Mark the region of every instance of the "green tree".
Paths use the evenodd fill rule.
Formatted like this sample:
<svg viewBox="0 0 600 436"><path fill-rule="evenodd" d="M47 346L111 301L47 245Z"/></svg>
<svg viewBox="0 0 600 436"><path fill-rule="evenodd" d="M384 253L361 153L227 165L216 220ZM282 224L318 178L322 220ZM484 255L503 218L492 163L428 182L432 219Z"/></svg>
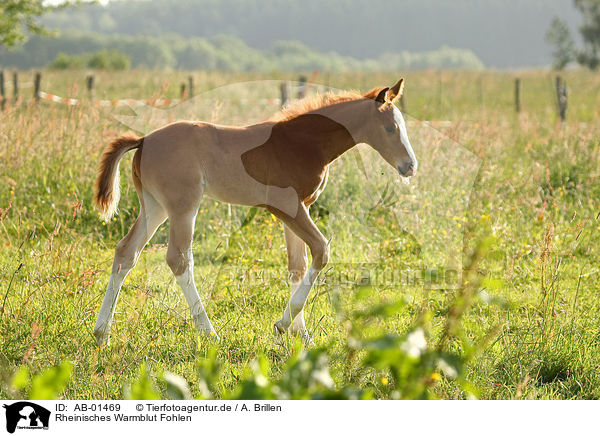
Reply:
<svg viewBox="0 0 600 436"><path fill-rule="evenodd" d="M66 1L58 7L54 6L44 5L43 0L2 0L0 3L0 45L9 48L14 46L19 43L24 42L30 34L49 34L46 28L38 23L37 19L45 13L58 8L63 8L74 4L70 1Z"/></svg>
<svg viewBox="0 0 600 436"><path fill-rule="evenodd" d="M574 0L574 5L583 14L583 23L580 27L580 32L584 42L584 48L578 53L577 58L579 63L593 69L597 68L600 64L600 0Z"/></svg>
<svg viewBox="0 0 600 436"><path fill-rule="evenodd" d="M546 41L554 46L553 57L553 69L562 70L571 62L575 59L575 46L568 27L564 20L556 17L552 21L551 25L546 34Z"/></svg>

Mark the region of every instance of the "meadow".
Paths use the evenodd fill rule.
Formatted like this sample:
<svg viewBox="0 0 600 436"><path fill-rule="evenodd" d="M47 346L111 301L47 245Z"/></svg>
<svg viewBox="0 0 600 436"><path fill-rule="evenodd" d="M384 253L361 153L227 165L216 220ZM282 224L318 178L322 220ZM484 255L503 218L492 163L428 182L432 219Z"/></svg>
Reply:
<svg viewBox="0 0 600 436"><path fill-rule="evenodd" d="M552 74L544 71L494 72L406 72L406 113L414 120L448 121L435 129L409 122L408 131L423 169L408 188L390 174L377 157L352 151L334 164L327 189L311 212L322 232L332 238L331 263L312 292L306 309L307 323L315 344L306 348L291 336L278 341L271 331L289 296L282 225L266 211L232 207L204 198L197 221L194 248L196 282L209 315L222 340L218 344L197 335L182 294L165 262L168 222L163 224L126 280L113 322L110 347L97 347L92 331L108 280L115 245L134 221L138 204L130 173L131 153L122 162L119 214L110 222L102 222L92 205L93 182L102 149L111 139L128 131L112 114L134 115L126 108L114 110L86 105L67 107L45 102L6 107L0 118L0 398L55 397L70 399L116 399L128 397L178 397L172 391L174 373L184 378L194 398L311 398L322 397L484 399L596 399L600 397L599 249L600 245L600 77L582 70L563 73L570 91L566 123L558 121ZM438 174L450 181L465 181L461 159L437 160L431 144L442 139L458 145L477 161L472 183L454 185L464 202L465 207L455 214L421 211L426 228L404 225L406 190L428 187L427 175ZM179 97L179 86L190 73L135 70L130 72L96 73L96 98ZM434 236L451 230L457 237L464 270L457 286L433 286L425 280L364 280L364 274L392 271L425 271L445 245ZM296 79L288 74L194 72L197 94L224 85L248 81ZM315 82L341 89L367 89L396 82L396 74L320 74ZM44 71L42 90L65 96L85 98L85 71L60 72ZM40 391L41 377L30 379L35 373L61 379L56 391ZM252 104L236 109L255 119L278 108L256 108ZM522 78L521 112L514 112L514 77ZM70 377L54 369L68 367ZM437 248L428 251L423 240Z"/></svg>

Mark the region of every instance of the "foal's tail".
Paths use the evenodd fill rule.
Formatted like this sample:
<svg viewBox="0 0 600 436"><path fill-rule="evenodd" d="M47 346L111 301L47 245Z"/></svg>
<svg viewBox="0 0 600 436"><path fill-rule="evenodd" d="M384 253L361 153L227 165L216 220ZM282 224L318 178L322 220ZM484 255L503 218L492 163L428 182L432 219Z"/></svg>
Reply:
<svg viewBox="0 0 600 436"><path fill-rule="evenodd" d="M140 148L143 144L144 137L123 136L115 139L106 147L102 156L95 185L94 200L95 205L99 209L101 218L107 221L115 214L119 200L120 194L119 181L119 163L125 153L136 148Z"/></svg>

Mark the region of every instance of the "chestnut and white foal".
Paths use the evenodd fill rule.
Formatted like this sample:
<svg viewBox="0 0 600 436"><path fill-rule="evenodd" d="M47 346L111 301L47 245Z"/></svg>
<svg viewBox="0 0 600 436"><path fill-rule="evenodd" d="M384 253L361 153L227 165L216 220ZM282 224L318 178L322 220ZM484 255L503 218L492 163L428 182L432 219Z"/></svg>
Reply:
<svg viewBox="0 0 600 436"><path fill-rule="evenodd" d="M133 161L133 181L140 200L140 214L127 235L117 244L111 274L94 332L99 345L107 341L120 289L127 274L135 265L143 248L167 217L170 221L170 233L166 260L184 294L199 332L218 338L199 296L193 276L192 242L196 215L203 195L234 204L265 207L284 223L291 284L291 297L280 319L274 323L275 334L281 334L290 329L310 341L302 312L314 281L329 259L329 244L309 216L308 209L325 187L330 163L358 143L369 144L404 177L416 174L417 160L410 144L402 115L393 102L403 91L403 78L393 86L376 88L364 95L348 92L337 95L327 94L302 100L265 122L243 127L233 127L200 122L176 122L161 128L144 137L119 137L107 146L102 157L95 188L95 202L105 220L115 213L119 198L119 162L126 152L136 149ZM308 268L306 245L310 248L312 262Z"/></svg>

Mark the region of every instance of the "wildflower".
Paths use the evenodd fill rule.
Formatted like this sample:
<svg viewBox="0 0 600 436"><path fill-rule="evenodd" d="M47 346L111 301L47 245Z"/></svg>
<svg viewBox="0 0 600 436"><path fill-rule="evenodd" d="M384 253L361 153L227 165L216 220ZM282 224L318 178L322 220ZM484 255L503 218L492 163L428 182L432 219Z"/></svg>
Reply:
<svg viewBox="0 0 600 436"><path fill-rule="evenodd" d="M453 378L457 377L458 373L456 369L456 368L440 357L437 362L437 365L447 377L452 378ZM433 379L433 375L432 373L432 377Z"/></svg>
<svg viewBox="0 0 600 436"><path fill-rule="evenodd" d="M210 334L211 337L213 337L217 334L213 331L211 331Z"/></svg>
<svg viewBox="0 0 600 436"><path fill-rule="evenodd" d="M431 374L431 379L436 382L441 380L441 375L438 373L436 372Z"/></svg>
<svg viewBox="0 0 600 436"><path fill-rule="evenodd" d="M419 358L421 354L426 350L427 344L425 336L423 329L419 328L411 332L407 337L405 341L401 344L400 349L404 352L410 357L415 359Z"/></svg>
<svg viewBox="0 0 600 436"><path fill-rule="evenodd" d="M389 381L386 377L382 377L381 379L381 383L384 385L388 385Z"/></svg>

